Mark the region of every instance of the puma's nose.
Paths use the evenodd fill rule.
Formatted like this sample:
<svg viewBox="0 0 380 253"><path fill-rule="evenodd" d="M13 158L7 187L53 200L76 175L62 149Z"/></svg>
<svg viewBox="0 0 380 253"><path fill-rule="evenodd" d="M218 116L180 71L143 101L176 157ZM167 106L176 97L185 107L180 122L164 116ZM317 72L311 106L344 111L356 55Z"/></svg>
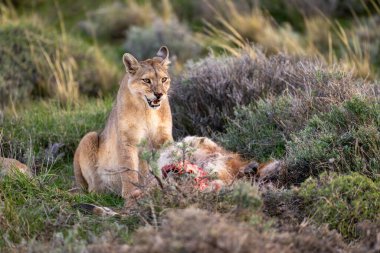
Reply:
<svg viewBox="0 0 380 253"><path fill-rule="evenodd" d="M158 100L159 99L163 96L163 93L160 93L154 92L154 94Z"/></svg>

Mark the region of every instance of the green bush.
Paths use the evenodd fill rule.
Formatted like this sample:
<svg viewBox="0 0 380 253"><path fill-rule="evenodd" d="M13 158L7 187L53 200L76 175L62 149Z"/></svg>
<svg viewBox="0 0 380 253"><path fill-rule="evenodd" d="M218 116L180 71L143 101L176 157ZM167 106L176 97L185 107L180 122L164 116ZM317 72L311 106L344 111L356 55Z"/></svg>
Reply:
<svg viewBox="0 0 380 253"><path fill-rule="evenodd" d="M247 183L241 183L236 185L232 193L231 194L231 201L239 208L246 208L258 210L262 205L262 202L258 188L254 187Z"/></svg>
<svg viewBox="0 0 380 253"><path fill-rule="evenodd" d="M367 177L355 172L347 175L328 174L326 173L321 174L320 179L309 179L302 184L299 191L300 196L304 198L306 207L305 209L312 219L318 223L327 223L333 229L337 229L345 238L354 239L357 235L355 225L364 220L370 220L374 221L379 219L378 212L380 209L380 182L378 178L374 181Z"/></svg>
<svg viewBox="0 0 380 253"><path fill-rule="evenodd" d="M23 161L27 158L22 157L29 153L36 154L43 153L46 148L51 144L56 143L64 144L64 148L61 151L66 153L67 157L72 157L76 147L83 136L90 131L99 131L104 127L108 113L113 102L110 98L105 100L92 100L78 105L65 108L60 107L57 103L51 102L49 103L43 102L32 105L27 109L15 116L10 115L6 115L4 121L1 126L3 138L1 147L6 156L11 157L16 155L8 153L18 149L16 157Z"/></svg>
<svg viewBox="0 0 380 253"><path fill-rule="evenodd" d="M301 131L292 135L291 139L286 145L286 156L287 172L285 180L289 183L297 183L301 182L311 174L317 174L322 171L327 170L333 170L345 172L356 171L366 174L373 177L380 172L380 134L379 130L380 124L380 102L376 99L364 99L354 98L347 101L340 106L334 107L330 112L317 115L310 119L306 127Z"/></svg>
<svg viewBox="0 0 380 253"><path fill-rule="evenodd" d="M237 107L235 111L234 118L228 121L226 128L226 132L219 136L219 140L223 143L226 148L236 151L248 157L255 157L256 159L263 160L273 157L280 158L285 154L285 146L286 142L289 138L290 133L298 130L306 120L306 116L301 113L298 106L297 99L286 96L275 99L260 100L256 103L253 103L247 106Z"/></svg>
<svg viewBox="0 0 380 253"><path fill-rule="evenodd" d="M5 106L11 101L16 104L23 102L34 97L55 97L66 102L77 97L79 92L88 95L98 95L108 91L117 85L117 73L114 66L109 63L99 51L98 49L90 47L83 42L68 35L60 35L53 31L35 25L19 22L17 23L10 23L1 25L0 30L0 106Z"/></svg>

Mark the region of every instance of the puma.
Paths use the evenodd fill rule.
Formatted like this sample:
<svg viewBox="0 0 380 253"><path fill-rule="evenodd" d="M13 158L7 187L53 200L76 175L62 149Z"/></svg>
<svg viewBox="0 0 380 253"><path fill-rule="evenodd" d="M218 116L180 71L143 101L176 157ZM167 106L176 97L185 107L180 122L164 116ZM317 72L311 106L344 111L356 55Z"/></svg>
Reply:
<svg viewBox="0 0 380 253"><path fill-rule="evenodd" d="M159 49L155 57L143 61L139 61L129 53L123 54L123 62L125 66L126 73L120 85L114 105L102 133L91 132L85 135L80 142L74 155L74 171L76 183L90 192L113 192L123 197L127 201L138 196L142 193L139 186L143 181L149 170L146 162L139 158L140 144L145 141L153 149L159 149L164 143L173 141L172 132L172 117L167 93L170 87L170 77L168 72L169 58L169 49L164 46Z"/></svg>

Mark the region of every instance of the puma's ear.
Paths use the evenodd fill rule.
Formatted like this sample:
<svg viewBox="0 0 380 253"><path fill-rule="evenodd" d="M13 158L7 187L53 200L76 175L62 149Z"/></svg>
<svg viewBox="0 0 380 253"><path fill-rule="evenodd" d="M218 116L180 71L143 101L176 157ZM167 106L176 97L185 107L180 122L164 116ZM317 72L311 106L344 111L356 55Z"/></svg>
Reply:
<svg viewBox="0 0 380 253"><path fill-rule="evenodd" d="M135 74L139 68L140 66L140 65L137 59L132 55L128 53L125 53L123 56L123 62L125 66L127 72L131 74Z"/></svg>
<svg viewBox="0 0 380 253"><path fill-rule="evenodd" d="M166 46L162 46L157 53L157 56L161 58L162 60L161 64L165 66L169 65L170 64L169 55L169 51L167 47Z"/></svg>

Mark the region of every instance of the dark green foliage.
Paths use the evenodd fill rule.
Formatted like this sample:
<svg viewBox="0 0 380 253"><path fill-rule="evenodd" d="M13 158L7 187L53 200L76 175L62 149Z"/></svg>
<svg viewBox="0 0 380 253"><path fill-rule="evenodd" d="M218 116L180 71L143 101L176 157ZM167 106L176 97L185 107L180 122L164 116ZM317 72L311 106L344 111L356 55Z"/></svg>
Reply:
<svg viewBox="0 0 380 253"><path fill-rule="evenodd" d="M331 112L314 116L308 123L304 130L294 134L286 146L286 160L287 166L286 183L293 183L301 182L311 174L316 174L324 170L335 170L343 172L356 171L366 174L372 177L379 174L380 170L380 117L380 105L377 99L365 99L354 98L344 103L342 106L334 107Z"/></svg>
<svg viewBox="0 0 380 253"><path fill-rule="evenodd" d="M365 220L369 220L374 221L379 219L380 201L380 182L378 178L374 181L369 178L358 173L351 173L347 175L340 175L323 173L319 179L309 179L302 184L300 188L299 195L304 198L306 207L305 209L312 219L319 223L328 223L332 229L337 229L344 237L352 239L357 236L355 225Z"/></svg>

